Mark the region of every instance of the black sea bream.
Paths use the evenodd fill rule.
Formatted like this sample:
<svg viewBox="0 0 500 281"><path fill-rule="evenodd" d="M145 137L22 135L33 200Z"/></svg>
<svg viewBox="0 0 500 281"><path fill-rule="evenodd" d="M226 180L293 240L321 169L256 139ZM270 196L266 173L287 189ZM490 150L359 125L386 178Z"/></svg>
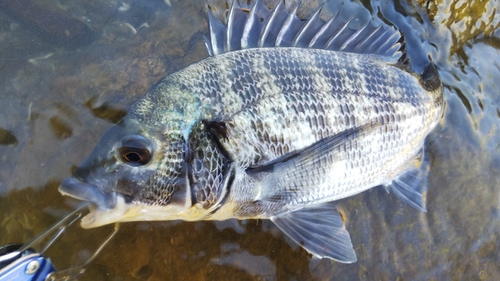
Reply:
<svg viewBox="0 0 500 281"><path fill-rule="evenodd" d="M337 15L326 22L319 17L321 7L306 20L298 19L295 9L289 12L282 1L271 11L259 0L246 10L236 0L231 6L223 23L213 15L208 6L209 34L206 43L210 57L165 77L131 107L123 121L109 129L103 136L94 150L71 177L63 181L59 189L63 194L95 203L90 213L82 222L82 226L88 228L121 221L180 220L270 219L287 235L315 256L348 263L357 261L351 241L342 219L332 201L351 196L380 185L414 208L425 211L424 198L427 165L422 152L425 138L440 120L444 109L443 90L436 67L430 62L421 75L414 74L409 67L400 33L392 27L376 26L370 21L357 30L352 28Z"/></svg>

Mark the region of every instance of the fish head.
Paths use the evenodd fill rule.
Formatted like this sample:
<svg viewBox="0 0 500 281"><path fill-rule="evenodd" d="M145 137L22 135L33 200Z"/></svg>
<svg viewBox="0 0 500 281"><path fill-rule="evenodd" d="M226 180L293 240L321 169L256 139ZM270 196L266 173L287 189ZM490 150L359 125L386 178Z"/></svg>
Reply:
<svg viewBox="0 0 500 281"><path fill-rule="evenodd" d="M103 135L95 148L77 169L72 177L65 179L58 188L61 193L81 200L93 202L90 213L82 219L82 227L90 228L116 222L129 221L163 220L176 219L192 205L186 165L187 144L184 136L178 125L170 126L171 129L160 132L135 119L126 119L119 124L116 124Z"/></svg>

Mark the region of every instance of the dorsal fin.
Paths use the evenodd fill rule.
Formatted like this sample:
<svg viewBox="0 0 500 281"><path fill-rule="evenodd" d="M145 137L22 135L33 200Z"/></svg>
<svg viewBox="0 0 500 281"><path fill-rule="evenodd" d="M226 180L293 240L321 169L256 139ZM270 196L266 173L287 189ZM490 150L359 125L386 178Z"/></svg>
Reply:
<svg viewBox="0 0 500 281"><path fill-rule="evenodd" d="M237 0L233 0L225 16L224 23L212 14L211 8L207 6L209 26L209 36L204 38L208 52L212 56L236 50L263 47L299 47L378 55L388 57L395 61L407 63L405 56L404 41L399 31L394 28L384 24L376 25L372 21L368 21L358 29L354 29L349 25L354 16L347 21L340 20L340 12L327 21L319 18L323 4L318 7L311 15L304 19L299 18L296 14L300 1L293 7L292 11L288 11L285 6L284 0L282 0L271 10L266 7L262 0L255 0L250 9L242 8Z"/></svg>

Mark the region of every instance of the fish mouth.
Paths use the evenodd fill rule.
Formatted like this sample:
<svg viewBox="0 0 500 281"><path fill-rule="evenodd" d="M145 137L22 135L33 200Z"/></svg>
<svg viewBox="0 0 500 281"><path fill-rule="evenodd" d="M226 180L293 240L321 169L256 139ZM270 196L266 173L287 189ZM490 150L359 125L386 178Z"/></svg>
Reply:
<svg viewBox="0 0 500 281"><path fill-rule="evenodd" d="M141 204L135 204L131 202L127 202L126 198L121 194L116 192L108 193L103 192L98 186L82 181L75 177L69 177L62 182L59 187L59 192L63 195L69 196L79 200L92 202L89 207L90 213L83 217L81 221L82 228L93 228L117 222L134 221L162 220L165 215L165 213L161 207L149 206Z"/></svg>
<svg viewBox="0 0 500 281"><path fill-rule="evenodd" d="M96 186L82 181L78 179L73 177L69 177L64 180L60 185L58 189L60 193L77 199L85 201L89 201L93 203L100 209L104 209L108 210L116 208L116 194L112 193L105 193Z"/></svg>
<svg viewBox="0 0 500 281"><path fill-rule="evenodd" d="M93 204L89 206L90 213L82 219L81 224L82 228L91 228L115 222L122 216L125 211L118 205L122 206L125 202L123 196L115 193L105 193L95 185L84 182L74 177L68 177L60 185L58 189L62 195L69 196L79 200L92 202Z"/></svg>
<svg viewBox="0 0 500 281"><path fill-rule="evenodd" d="M107 193L103 191L98 186L82 181L76 177L69 177L62 182L59 187L60 193L77 199L94 203L89 205L90 213L83 217L81 221L82 228L93 228L117 222L146 221L172 220L179 219L191 221L198 220L205 216L205 212L199 212L198 207L178 206L168 205L164 206L150 205L143 203L130 201L122 194L118 192L113 192Z"/></svg>

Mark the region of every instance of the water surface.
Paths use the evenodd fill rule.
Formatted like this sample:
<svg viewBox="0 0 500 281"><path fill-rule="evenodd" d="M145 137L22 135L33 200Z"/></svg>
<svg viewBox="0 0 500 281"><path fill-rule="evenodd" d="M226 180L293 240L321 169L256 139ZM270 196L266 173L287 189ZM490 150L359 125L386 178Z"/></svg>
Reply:
<svg viewBox="0 0 500 281"><path fill-rule="evenodd" d="M498 280L500 276L500 94L500 18L498 1L409 1L364 1L363 5L343 5L331 0L326 5L325 15L343 6L344 11L359 12L361 18L378 17L397 26L405 35L412 64L418 70L429 54L436 63L446 89L447 109L443 120L429 137L426 146L431 163L426 213L417 212L379 187L338 202L348 220L347 224L358 259L358 263L346 265L326 260L316 260L286 237L269 221L180 222L126 223L100 256L86 270L79 280L433 280ZM111 1L19 1L21 8L6 0L0 0L0 221L0 243L25 242L69 212L78 201L63 197L57 191L57 187L89 153L103 132L124 115L128 106L140 97L157 81L165 75L206 57L201 32L206 29L205 6L199 1ZM110 226L86 231L76 226L48 254L59 269L74 265L89 256L110 231ZM306 1L299 12L306 14L317 5L318 1ZM224 1L209 1L215 7L223 7Z"/></svg>

